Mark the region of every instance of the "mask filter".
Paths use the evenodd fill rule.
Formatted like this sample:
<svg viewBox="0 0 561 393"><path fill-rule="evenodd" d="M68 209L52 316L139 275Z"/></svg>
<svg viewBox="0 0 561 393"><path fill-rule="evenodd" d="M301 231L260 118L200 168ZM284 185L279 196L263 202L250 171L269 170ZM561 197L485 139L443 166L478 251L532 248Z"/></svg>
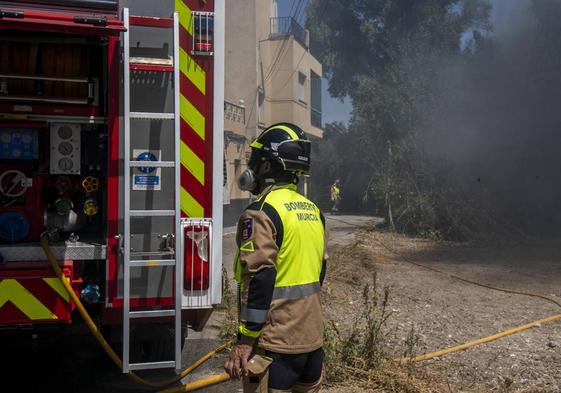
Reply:
<svg viewBox="0 0 561 393"><path fill-rule="evenodd" d="M238 184L239 188L243 191L248 191L253 192L257 187L258 182L256 177L254 171L250 169L247 169L242 172L238 178Z"/></svg>

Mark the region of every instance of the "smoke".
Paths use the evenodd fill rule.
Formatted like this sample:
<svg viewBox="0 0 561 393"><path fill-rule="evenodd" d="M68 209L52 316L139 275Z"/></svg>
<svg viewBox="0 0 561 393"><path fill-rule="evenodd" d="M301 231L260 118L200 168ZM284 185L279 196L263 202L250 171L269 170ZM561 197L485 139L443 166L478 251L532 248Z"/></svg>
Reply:
<svg viewBox="0 0 561 393"><path fill-rule="evenodd" d="M492 16L493 32L476 33L466 46L466 58L442 61L439 79L438 102L430 116L434 132L425 138L427 151L436 159L448 163L451 184L467 197L483 199L492 211L523 229L536 233L551 232L561 227L561 26L558 22L561 16L561 0L494 0Z"/></svg>

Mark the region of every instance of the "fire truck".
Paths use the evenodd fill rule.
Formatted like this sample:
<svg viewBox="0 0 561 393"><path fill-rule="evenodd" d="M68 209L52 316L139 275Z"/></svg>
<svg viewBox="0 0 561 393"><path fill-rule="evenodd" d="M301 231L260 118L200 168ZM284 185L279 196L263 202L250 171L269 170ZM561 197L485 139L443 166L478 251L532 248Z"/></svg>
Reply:
<svg viewBox="0 0 561 393"><path fill-rule="evenodd" d="M27 1L0 1L0 343L5 332L22 330L40 333L44 329L69 330L80 325L75 303L49 264L39 240L48 235L49 247L70 286L106 337L123 357L123 371L151 368L181 368L181 351L187 328L202 330L215 305L221 303L223 148L224 0L31 0Z"/></svg>

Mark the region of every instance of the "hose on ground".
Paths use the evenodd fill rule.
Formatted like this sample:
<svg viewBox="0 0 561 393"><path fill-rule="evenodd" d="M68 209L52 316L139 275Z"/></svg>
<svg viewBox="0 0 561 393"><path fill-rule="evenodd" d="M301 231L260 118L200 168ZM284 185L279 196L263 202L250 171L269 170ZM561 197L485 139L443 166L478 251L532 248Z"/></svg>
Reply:
<svg viewBox="0 0 561 393"><path fill-rule="evenodd" d="M105 339L83 305L61 270L56 259L49 246L47 233L41 236L41 245L53 270L70 296L80 314L91 332L113 362L118 368L122 369L123 365L122 361ZM132 371L126 375L135 382L157 389L168 386L179 381L205 362L211 358L217 353L227 347L230 343L224 343L205 355L176 376L167 380L155 382L144 379ZM163 390L168 393L192 391L221 382L226 381L227 374L221 374L195 381L183 386L171 389L183 389L181 390Z"/></svg>
<svg viewBox="0 0 561 393"><path fill-rule="evenodd" d="M535 321L485 337L467 342L466 343L414 357L405 357L396 359L398 363L417 362L427 360L468 349L477 345L496 340L546 323L556 321L561 319L561 314L557 314L552 316ZM422 264L413 261L388 246L376 236L374 236L375 241L391 253L395 255L405 262L446 276L453 279L481 287L510 294L515 294L542 299L561 307L561 302L546 296L539 294L505 288L496 287L491 285L484 284L471 280ZM348 222L344 220L338 219L328 216L329 219L343 223L347 225L360 228L364 228L363 226Z"/></svg>
<svg viewBox="0 0 561 393"><path fill-rule="evenodd" d="M467 342L463 344L425 354L412 357L406 357L398 359L398 363L405 363L410 362L414 363L439 357L452 353L461 351L475 346L481 344L496 340L534 327L538 327L546 323L561 320L561 314L557 314L546 318L531 322L527 324L498 333L490 336Z"/></svg>

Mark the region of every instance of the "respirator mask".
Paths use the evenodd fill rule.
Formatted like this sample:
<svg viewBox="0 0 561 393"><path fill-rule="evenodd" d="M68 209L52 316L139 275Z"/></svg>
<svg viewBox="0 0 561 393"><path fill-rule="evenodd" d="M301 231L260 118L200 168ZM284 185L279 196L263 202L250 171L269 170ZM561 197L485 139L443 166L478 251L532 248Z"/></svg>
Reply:
<svg viewBox="0 0 561 393"><path fill-rule="evenodd" d="M243 191L248 191L255 195L258 195L260 187L260 180L258 177L256 172L258 171L260 162L261 162L260 157L261 158L257 151L253 150L250 159L248 163L248 168L243 171L239 176L237 180L239 188Z"/></svg>

